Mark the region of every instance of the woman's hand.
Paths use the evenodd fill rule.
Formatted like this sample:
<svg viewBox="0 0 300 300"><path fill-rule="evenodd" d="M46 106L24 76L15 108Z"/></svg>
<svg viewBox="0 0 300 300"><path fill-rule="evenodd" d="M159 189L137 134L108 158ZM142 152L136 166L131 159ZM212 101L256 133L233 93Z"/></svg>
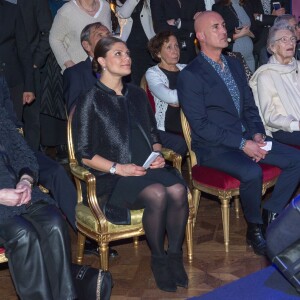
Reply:
<svg viewBox="0 0 300 300"><path fill-rule="evenodd" d="M117 164L116 167L116 173L117 175L126 176L142 176L146 174L146 172L145 168L141 167L134 164Z"/></svg>
<svg viewBox="0 0 300 300"><path fill-rule="evenodd" d="M22 202L22 198L24 190L20 189L1 189L0 192L0 202L2 205L9 206L20 206Z"/></svg>
<svg viewBox="0 0 300 300"><path fill-rule="evenodd" d="M16 186L16 191L20 191L21 192L20 194L21 198L19 203L16 205L19 206L25 204L27 204L31 199L31 193L32 191L30 183L24 180L21 180Z"/></svg>
<svg viewBox="0 0 300 300"><path fill-rule="evenodd" d="M162 156L158 156L150 166L151 169L155 169L162 168L165 166L165 160Z"/></svg>
<svg viewBox="0 0 300 300"><path fill-rule="evenodd" d="M250 29L250 26L245 26L240 29L236 28L235 31L234 39L235 39L245 36L254 37L254 36Z"/></svg>

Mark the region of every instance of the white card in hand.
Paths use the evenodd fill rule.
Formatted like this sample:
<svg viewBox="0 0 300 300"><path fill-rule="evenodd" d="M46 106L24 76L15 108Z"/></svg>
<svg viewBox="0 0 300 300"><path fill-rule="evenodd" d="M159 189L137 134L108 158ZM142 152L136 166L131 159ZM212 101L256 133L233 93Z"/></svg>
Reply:
<svg viewBox="0 0 300 300"><path fill-rule="evenodd" d="M269 151L272 149L272 141L266 141L266 145L262 147L259 147L264 150Z"/></svg>
<svg viewBox="0 0 300 300"><path fill-rule="evenodd" d="M154 161L160 154L159 152L152 152L147 159L143 165L144 168L147 169L150 167L150 166Z"/></svg>

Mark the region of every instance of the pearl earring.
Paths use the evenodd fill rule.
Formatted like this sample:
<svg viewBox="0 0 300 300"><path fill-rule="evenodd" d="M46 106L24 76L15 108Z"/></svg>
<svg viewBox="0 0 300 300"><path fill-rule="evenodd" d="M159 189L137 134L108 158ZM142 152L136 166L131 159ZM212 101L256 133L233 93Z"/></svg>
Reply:
<svg viewBox="0 0 300 300"><path fill-rule="evenodd" d="M107 70L105 69L107 68L103 67L103 71Z"/></svg>

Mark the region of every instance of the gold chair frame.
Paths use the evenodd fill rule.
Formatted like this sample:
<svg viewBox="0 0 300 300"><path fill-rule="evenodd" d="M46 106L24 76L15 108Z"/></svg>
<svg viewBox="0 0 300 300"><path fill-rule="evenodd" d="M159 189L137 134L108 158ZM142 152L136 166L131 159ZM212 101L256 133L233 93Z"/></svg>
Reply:
<svg viewBox="0 0 300 300"><path fill-rule="evenodd" d="M201 191L212 195L217 196L220 201L221 205L222 220L223 226L224 240L225 252L229 252L229 234L230 224L229 220L230 212L230 202L233 197L234 199L236 216L239 217L239 188L235 189L231 189L225 190L216 188L202 184L192 178L192 196L195 210L195 214L194 223L195 224L201 196ZM191 164L191 168L197 165L197 161L195 153L191 147L191 131L190 126L182 110L181 111L181 120L184 136L187 143L189 153L190 153ZM262 194L263 196L267 189L275 185L277 178L263 183Z"/></svg>
<svg viewBox="0 0 300 300"><path fill-rule="evenodd" d="M75 109L74 107L69 116L67 130L68 142L69 160L70 170L74 178L77 190L76 223L78 231L78 236L76 262L82 265L86 237L96 241L99 247L99 257L100 267L104 270L108 270L108 246L110 242L130 238L134 238L134 246L138 246L138 237L145 234L142 223L142 218L143 210L131 210L132 220L135 219L135 224L125 225L116 225L109 222L99 206L96 194L96 177L86 169L78 164L75 155L72 134L72 120ZM194 208L191 194L188 192L189 208L189 216L186 229L186 236L188 260L192 262L193 252L193 228ZM174 167L181 167L181 156L173 152L167 152L165 159L173 159ZM83 204L82 183L85 183L87 188L87 194L88 206Z"/></svg>

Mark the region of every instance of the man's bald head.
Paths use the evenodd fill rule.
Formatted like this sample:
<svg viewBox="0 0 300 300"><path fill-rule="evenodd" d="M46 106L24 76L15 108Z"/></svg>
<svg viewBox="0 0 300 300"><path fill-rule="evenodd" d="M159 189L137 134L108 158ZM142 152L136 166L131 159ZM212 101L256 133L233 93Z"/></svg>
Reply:
<svg viewBox="0 0 300 300"><path fill-rule="evenodd" d="M221 15L216 12L210 11L205 11L198 15L195 21L194 26L197 38L200 44L202 51L221 50L228 46L227 37L227 32L224 20Z"/></svg>
<svg viewBox="0 0 300 300"><path fill-rule="evenodd" d="M201 13L200 13L195 20L194 25L194 29L196 33L200 31L206 26L207 21L209 18L210 17L215 15L219 15L219 14L213 11L205 11Z"/></svg>

